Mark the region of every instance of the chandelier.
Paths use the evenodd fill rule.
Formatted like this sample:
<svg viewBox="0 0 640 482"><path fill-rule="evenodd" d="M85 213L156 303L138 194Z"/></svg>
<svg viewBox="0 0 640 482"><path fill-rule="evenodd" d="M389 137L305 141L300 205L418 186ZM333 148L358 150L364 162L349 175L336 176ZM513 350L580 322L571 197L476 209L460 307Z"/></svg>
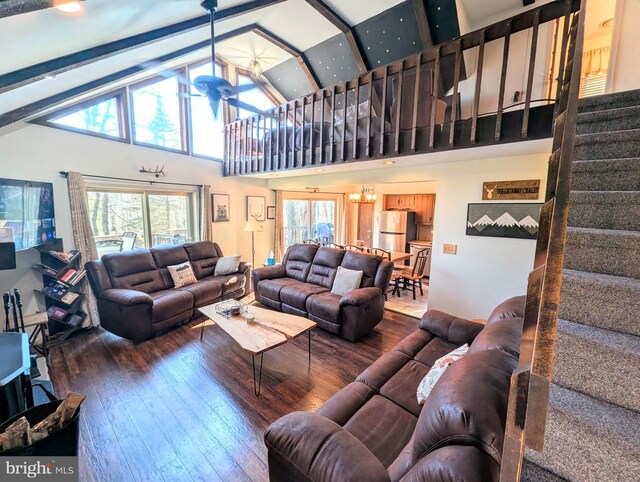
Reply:
<svg viewBox="0 0 640 482"><path fill-rule="evenodd" d="M375 203L377 199L377 195L374 193L374 189L372 187L366 188L364 185L359 193L353 193L349 194L350 201L356 203L371 204Z"/></svg>

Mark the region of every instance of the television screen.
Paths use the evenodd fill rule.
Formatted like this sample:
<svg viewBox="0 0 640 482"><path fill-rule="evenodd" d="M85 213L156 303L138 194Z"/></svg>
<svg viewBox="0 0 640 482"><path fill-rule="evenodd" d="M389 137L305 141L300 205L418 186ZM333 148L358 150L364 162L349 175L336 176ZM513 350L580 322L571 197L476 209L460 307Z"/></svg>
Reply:
<svg viewBox="0 0 640 482"><path fill-rule="evenodd" d="M55 219L53 193L53 185L49 183L6 179L0 179L0 238L7 241L14 241L17 249L25 249L46 242L55 238Z"/></svg>

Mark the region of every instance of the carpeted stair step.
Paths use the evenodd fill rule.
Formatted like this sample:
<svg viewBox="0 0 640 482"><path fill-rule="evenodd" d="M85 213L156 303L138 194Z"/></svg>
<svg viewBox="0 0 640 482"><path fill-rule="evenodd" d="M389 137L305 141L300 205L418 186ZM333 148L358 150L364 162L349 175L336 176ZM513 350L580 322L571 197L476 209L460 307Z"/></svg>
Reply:
<svg viewBox="0 0 640 482"><path fill-rule="evenodd" d="M640 105L616 109L587 112L582 113L578 115L577 134L584 134L610 132L620 131L632 129L640 129Z"/></svg>
<svg viewBox="0 0 640 482"><path fill-rule="evenodd" d="M555 474L544 469L532 462L524 459L521 475L521 482L563 482L567 480Z"/></svg>
<svg viewBox="0 0 640 482"><path fill-rule="evenodd" d="M587 227L601 229L610 229L640 231L640 191L572 191L570 195L569 218L568 225L574 227Z"/></svg>
<svg viewBox="0 0 640 482"><path fill-rule="evenodd" d="M640 380L640 337L611 331L564 320L558 320L553 379L556 384L589 395L593 397L631 410L640 411L640 385L628 382Z"/></svg>
<svg viewBox="0 0 640 482"><path fill-rule="evenodd" d="M640 473L640 416L637 412L612 405L568 389L553 385L551 390L544 446L544 450L541 454L527 449L526 458L540 467L569 480L584 482L636 482Z"/></svg>
<svg viewBox="0 0 640 482"><path fill-rule="evenodd" d="M640 105L640 90L634 90L630 91L627 91L591 97L580 100L579 112L586 112L616 109Z"/></svg>
<svg viewBox="0 0 640 482"><path fill-rule="evenodd" d="M564 269L559 314L560 318L600 328L633 335L640 336L640 322L638 316L640 312L640 280L636 279Z"/></svg>
<svg viewBox="0 0 640 482"><path fill-rule="evenodd" d="M594 160L584 161L575 161L573 165L572 184L572 189L576 190L591 191L640 191L640 158L632 158L630 159Z"/></svg>
<svg viewBox="0 0 640 482"><path fill-rule="evenodd" d="M576 270L640 279L640 236L640 232L571 227L567 229L567 241L565 255L565 268Z"/></svg>
<svg viewBox="0 0 640 482"><path fill-rule="evenodd" d="M591 134L585 134L576 136L575 150L575 160L598 160L607 159L636 158L640 157L640 129Z"/></svg>

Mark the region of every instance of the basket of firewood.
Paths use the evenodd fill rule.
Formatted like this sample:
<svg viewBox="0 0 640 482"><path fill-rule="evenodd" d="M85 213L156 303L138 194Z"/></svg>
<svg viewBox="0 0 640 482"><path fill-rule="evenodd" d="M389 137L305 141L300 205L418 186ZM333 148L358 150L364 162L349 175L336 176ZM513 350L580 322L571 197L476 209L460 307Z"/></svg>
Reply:
<svg viewBox="0 0 640 482"><path fill-rule="evenodd" d="M71 392L64 400L57 400L30 408L8 420L0 426L0 456L77 456L79 435L79 422L80 406L86 397L83 395Z"/></svg>

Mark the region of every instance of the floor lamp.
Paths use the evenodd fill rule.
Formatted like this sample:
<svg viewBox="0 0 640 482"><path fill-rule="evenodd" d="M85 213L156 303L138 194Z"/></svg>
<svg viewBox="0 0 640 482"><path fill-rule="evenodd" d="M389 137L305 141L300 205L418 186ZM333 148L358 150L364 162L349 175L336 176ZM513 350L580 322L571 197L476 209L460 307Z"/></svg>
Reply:
<svg viewBox="0 0 640 482"><path fill-rule="evenodd" d="M263 227L255 218L251 217L245 225L244 230L246 232L251 232L252 248L252 265L251 270L255 269L255 232L263 232ZM253 291L253 287L251 284L251 291Z"/></svg>

